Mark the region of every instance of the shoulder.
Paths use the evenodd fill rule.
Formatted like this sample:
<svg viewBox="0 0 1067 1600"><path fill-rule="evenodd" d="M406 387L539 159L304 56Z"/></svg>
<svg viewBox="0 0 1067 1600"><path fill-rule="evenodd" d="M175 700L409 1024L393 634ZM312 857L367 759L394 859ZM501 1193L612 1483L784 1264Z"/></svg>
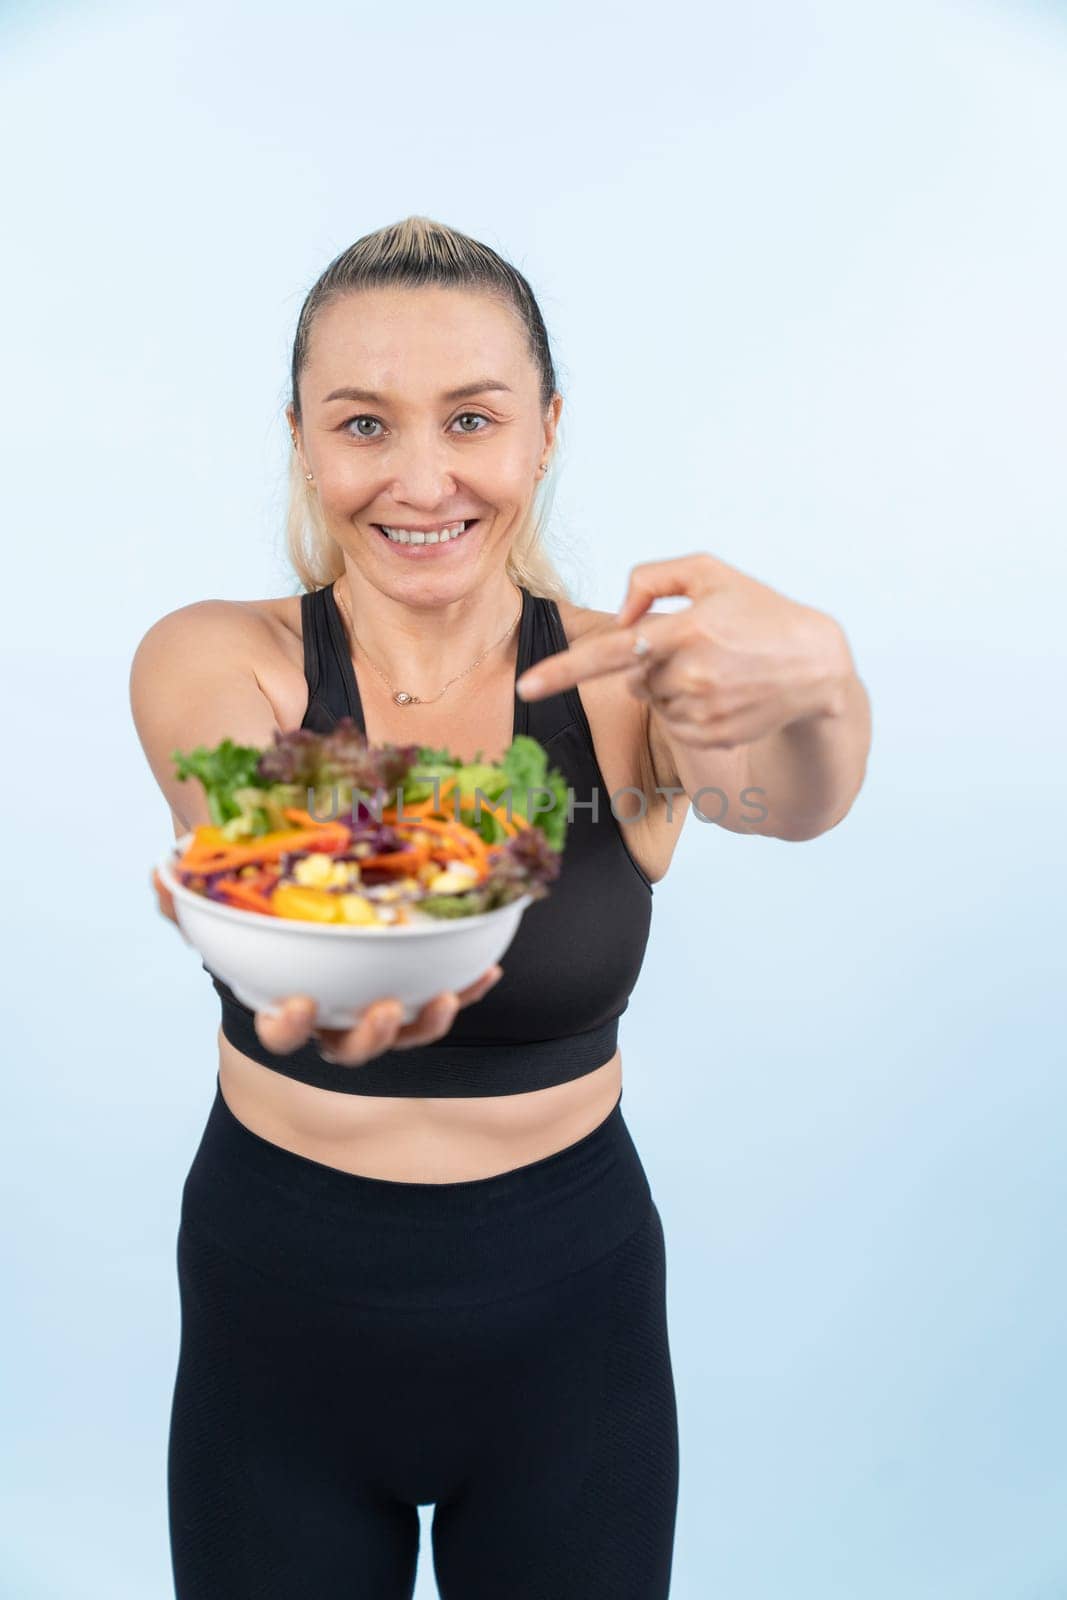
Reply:
<svg viewBox="0 0 1067 1600"><path fill-rule="evenodd" d="M245 602L214 599L205 599L181 606L163 615L148 628L138 647L138 655L147 647L154 651L179 651L191 645L199 645L208 640L220 644L232 643L235 647L266 640L269 630L268 620L262 609L262 602Z"/></svg>
<svg viewBox="0 0 1067 1600"><path fill-rule="evenodd" d="M244 650L257 651L269 655L273 650L292 655L294 645L301 644L301 613L300 596L246 601L207 599L189 603L165 614L150 626L140 641L138 654L147 649L153 652L179 653L208 644L237 652Z"/></svg>
<svg viewBox="0 0 1067 1600"><path fill-rule="evenodd" d="M174 751L217 746L223 739L260 747L269 743L276 730L300 726L306 709L307 687L301 666L294 666L284 644L285 626L259 603L209 599L178 607L149 626L137 647L130 670L129 693L133 721L151 769L171 809L177 834L208 818L204 798L189 781L175 776Z"/></svg>
<svg viewBox="0 0 1067 1600"><path fill-rule="evenodd" d="M583 606L569 600L559 599L557 605L568 643L573 643L587 634L599 631L608 627L614 618L612 613Z"/></svg>
<svg viewBox="0 0 1067 1600"><path fill-rule="evenodd" d="M149 682L163 672L175 678L224 673L242 668L254 678L275 709L281 727L302 718L301 693L306 701L301 626L300 595L273 599L240 601L210 598L189 603L163 615L148 628L136 648L131 667L131 685L135 693L139 682Z"/></svg>

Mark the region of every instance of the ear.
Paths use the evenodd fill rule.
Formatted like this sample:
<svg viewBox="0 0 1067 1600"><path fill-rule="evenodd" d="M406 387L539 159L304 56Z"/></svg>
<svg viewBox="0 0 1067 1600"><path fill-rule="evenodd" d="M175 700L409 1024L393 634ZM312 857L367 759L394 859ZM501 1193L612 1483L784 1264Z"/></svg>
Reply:
<svg viewBox="0 0 1067 1600"><path fill-rule="evenodd" d="M554 442L563 405L563 396L557 391L553 395L545 414L544 429L545 448L550 450Z"/></svg>

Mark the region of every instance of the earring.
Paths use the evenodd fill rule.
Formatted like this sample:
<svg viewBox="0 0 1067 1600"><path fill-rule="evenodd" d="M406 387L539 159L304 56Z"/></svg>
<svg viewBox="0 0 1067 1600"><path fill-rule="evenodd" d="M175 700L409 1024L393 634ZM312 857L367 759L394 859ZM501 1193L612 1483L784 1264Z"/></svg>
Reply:
<svg viewBox="0 0 1067 1600"><path fill-rule="evenodd" d="M313 479L313 475L310 471L305 474L306 479L309 481Z"/></svg>
<svg viewBox="0 0 1067 1600"><path fill-rule="evenodd" d="M543 473L547 472L548 468L548 462L544 462L540 465L539 472Z"/></svg>

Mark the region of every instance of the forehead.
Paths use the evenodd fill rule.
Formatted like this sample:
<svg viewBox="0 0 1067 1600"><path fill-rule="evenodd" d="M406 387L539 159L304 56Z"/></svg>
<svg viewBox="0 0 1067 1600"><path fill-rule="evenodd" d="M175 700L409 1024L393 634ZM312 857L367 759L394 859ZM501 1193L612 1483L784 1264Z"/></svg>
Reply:
<svg viewBox="0 0 1067 1600"><path fill-rule="evenodd" d="M519 315L490 294L436 287L374 289L347 294L320 310L313 323L301 386L314 399L345 383L408 397L429 396L489 372L519 391L536 383L536 374Z"/></svg>

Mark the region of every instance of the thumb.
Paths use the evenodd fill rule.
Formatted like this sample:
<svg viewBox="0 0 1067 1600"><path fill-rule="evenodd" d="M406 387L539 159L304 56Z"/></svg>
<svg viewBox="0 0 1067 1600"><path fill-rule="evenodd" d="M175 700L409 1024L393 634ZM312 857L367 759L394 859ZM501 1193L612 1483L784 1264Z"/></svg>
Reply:
<svg viewBox="0 0 1067 1600"><path fill-rule="evenodd" d="M628 627L646 613L656 599L683 596L694 600L720 585L727 570L725 565L707 553L701 552L693 555L640 564L632 569L625 597L614 621L621 627Z"/></svg>

